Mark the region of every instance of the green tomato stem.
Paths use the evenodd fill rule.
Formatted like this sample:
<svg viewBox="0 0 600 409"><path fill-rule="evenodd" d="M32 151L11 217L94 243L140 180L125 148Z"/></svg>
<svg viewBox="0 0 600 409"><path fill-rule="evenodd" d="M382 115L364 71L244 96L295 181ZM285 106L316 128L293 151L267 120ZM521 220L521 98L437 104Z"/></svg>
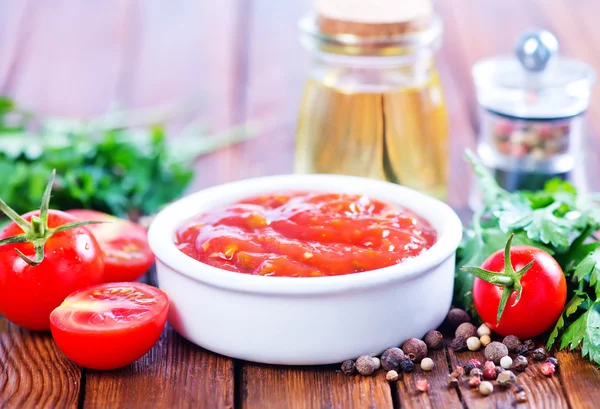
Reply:
<svg viewBox="0 0 600 409"><path fill-rule="evenodd" d="M512 265L510 254L511 247L514 234L511 234L507 241L504 251L504 266L502 272L494 272L483 269L479 267L469 266L462 267L461 269L470 273L476 277L496 286L502 287L502 294L499 302L497 314L497 324L499 324L506 307L508 300L513 292L517 293L513 306L519 302L522 292L522 286L520 281L523 276L534 264L534 259L519 271L515 271Z"/></svg>

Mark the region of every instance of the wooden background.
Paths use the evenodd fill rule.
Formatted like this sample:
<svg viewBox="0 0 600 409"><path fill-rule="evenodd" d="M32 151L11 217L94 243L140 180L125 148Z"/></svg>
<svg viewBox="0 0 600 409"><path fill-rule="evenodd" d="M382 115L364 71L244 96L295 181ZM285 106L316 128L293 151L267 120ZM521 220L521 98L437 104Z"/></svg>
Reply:
<svg viewBox="0 0 600 409"><path fill-rule="evenodd" d="M292 172L296 114L309 59L298 44L296 22L310 7L310 0L184 0L176 1L144 0L0 0L0 92L14 97L25 106L51 114L91 117L113 107L150 107L173 101L203 100L197 116L207 118L217 130L257 118L268 124L257 139L199 159L197 177L192 190L228 181L259 175ZM515 407L513 395L497 393L484 400L463 385L458 392L442 386L449 365L465 359L445 350L434 355L438 367L429 377L433 388L429 395L417 394L413 383L421 374L406 377L389 386L381 374L374 378L347 378L332 368L282 368L250 364L221 357L191 345L168 328L158 345L144 358L123 370L112 372L83 371L64 359L48 335L25 332L0 319L0 408L124 408L135 407L272 408ZM552 30L559 38L562 52L600 68L599 0L438 0L435 5L445 21L445 42L438 59L450 115L452 161L450 203L458 209L465 209L469 185L457 182L469 171L461 156L465 148L474 146L477 129L476 108L469 67L478 59L500 53L511 53L516 39L525 30L537 26ZM600 402L600 375L597 369L581 360L578 354L559 353L562 365L559 377L543 378L533 366L524 381L529 398L528 406L540 408L593 408ZM588 114L586 169L593 189L599 188L600 94L596 87Z"/></svg>

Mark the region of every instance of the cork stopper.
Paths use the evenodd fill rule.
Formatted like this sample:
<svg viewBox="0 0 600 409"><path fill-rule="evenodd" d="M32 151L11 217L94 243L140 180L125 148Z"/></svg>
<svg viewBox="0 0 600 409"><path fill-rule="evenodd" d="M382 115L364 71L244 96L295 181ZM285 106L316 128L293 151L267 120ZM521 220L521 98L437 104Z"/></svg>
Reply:
<svg viewBox="0 0 600 409"><path fill-rule="evenodd" d="M432 0L314 0L317 17L317 23L321 32L334 35L341 34L350 34L362 37L391 37L426 30L430 25L433 14Z"/></svg>

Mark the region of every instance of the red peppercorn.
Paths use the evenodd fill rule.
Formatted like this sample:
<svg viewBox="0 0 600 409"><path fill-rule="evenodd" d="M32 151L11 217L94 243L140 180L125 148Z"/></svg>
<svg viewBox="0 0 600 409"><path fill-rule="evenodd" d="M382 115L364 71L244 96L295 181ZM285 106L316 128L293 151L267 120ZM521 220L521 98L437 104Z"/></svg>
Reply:
<svg viewBox="0 0 600 409"><path fill-rule="evenodd" d="M476 368L480 368L481 366L481 362L478 360L474 358L470 359L469 358L469 362L472 362L475 366Z"/></svg>
<svg viewBox="0 0 600 409"><path fill-rule="evenodd" d="M494 362L492 361L486 361L484 364L484 369L495 369L496 366Z"/></svg>
<svg viewBox="0 0 600 409"><path fill-rule="evenodd" d="M485 368L483 372L483 378L491 380L496 379L497 375L495 368Z"/></svg>
<svg viewBox="0 0 600 409"><path fill-rule="evenodd" d="M541 365L541 372L546 376L552 376L555 372L555 366L550 362L545 362L545 363Z"/></svg>
<svg viewBox="0 0 600 409"><path fill-rule="evenodd" d="M430 386L427 380L425 379L420 379L416 381L416 388L421 392L425 392L429 391L429 386Z"/></svg>

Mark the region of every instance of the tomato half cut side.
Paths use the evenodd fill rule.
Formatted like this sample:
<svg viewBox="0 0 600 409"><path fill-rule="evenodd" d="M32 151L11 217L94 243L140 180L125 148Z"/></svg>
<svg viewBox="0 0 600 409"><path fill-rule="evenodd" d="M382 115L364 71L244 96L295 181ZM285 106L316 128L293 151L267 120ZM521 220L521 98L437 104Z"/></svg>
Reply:
<svg viewBox="0 0 600 409"><path fill-rule="evenodd" d="M136 280L148 271L155 261L155 257L150 248L147 238L147 232L145 228L129 220L121 219L111 215L93 210L73 209L66 212L81 220L90 220L103 221L107 223L85 226L94 236L99 243L104 255L104 262L105 268L104 272L105 282L113 282L132 281Z"/></svg>
<svg viewBox="0 0 600 409"><path fill-rule="evenodd" d="M109 283L91 287L78 291L68 296L63 303L50 314L51 332L59 348L67 357L82 367L106 370L122 367L132 363L147 353L158 341L166 322L169 304L166 294L159 289L142 283L130 282L126 283Z"/></svg>

